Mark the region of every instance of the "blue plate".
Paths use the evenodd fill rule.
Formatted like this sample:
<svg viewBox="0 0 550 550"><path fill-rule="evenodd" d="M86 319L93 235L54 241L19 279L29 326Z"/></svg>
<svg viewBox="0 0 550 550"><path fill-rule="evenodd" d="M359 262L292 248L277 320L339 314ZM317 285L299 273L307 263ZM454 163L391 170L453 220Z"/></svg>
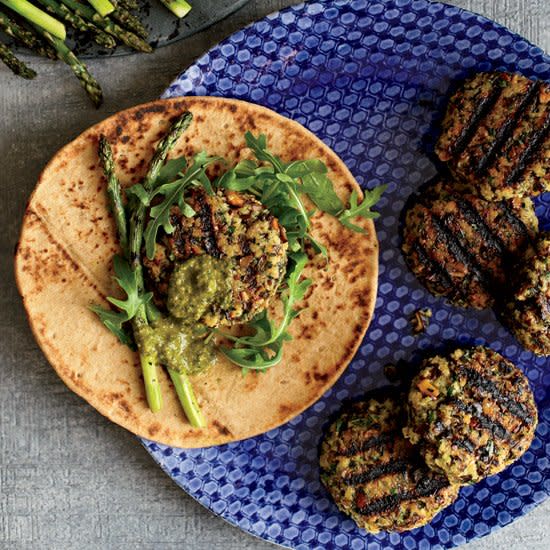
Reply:
<svg viewBox="0 0 550 550"><path fill-rule="evenodd" d="M529 77L550 80L550 60L540 49L488 19L447 5L420 0L340 0L310 2L278 12L236 33L210 51L176 79L163 96L196 95L228 96L260 103L305 125L338 153L362 185L391 184L380 206L382 217L376 222L380 246L380 284L374 320L353 362L335 386L307 411L282 427L255 438L228 445L200 450L182 450L144 441L146 448L177 484L209 509L247 532L280 545L303 550L319 549L448 548L487 534L526 513L547 497L550 491L550 362L523 350L489 311L478 312L455 308L425 291L406 267L399 249L398 219L407 197L436 172L427 154L451 84L474 71L500 70L518 71ZM419 351L440 346L442 342L487 344L523 368L532 385L541 415L536 439L524 457L502 473L473 486L463 488L457 501L424 527L402 534L368 535L338 511L319 481L317 446L327 417L339 408L341 401L386 383L383 365L416 357ZM423 336L412 336L409 317L419 307L433 308L432 322ZM550 225L550 195L537 201L537 211L545 226Z"/></svg>

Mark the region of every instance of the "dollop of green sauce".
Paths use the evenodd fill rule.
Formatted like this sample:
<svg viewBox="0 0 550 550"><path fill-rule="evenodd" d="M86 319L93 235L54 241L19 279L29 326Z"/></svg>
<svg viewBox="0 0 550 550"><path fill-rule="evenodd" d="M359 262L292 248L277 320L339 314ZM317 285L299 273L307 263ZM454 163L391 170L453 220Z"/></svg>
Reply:
<svg viewBox="0 0 550 550"><path fill-rule="evenodd" d="M203 254L192 258L176 266L170 280L168 293L167 306L171 316L178 319L185 320L189 323L196 322L204 318L213 306L228 307L231 299L231 291L229 265L226 261L214 258L209 255Z"/></svg>
<svg viewBox="0 0 550 550"><path fill-rule="evenodd" d="M193 257L181 264L177 264L170 279L167 302L168 316L159 318L153 324L142 327L138 335L144 347L156 352L159 362L177 371L192 374L202 372L214 363L216 355L212 340L206 338L208 333L202 321L213 306L226 307L231 298L229 267L226 262L205 254Z"/></svg>

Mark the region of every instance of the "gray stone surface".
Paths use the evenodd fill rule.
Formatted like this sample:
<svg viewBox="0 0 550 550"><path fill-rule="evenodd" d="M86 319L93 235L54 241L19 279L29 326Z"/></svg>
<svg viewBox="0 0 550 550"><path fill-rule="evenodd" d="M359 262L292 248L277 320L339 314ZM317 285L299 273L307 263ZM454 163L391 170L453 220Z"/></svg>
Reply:
<svg viewBox="0 0 550 550"><path fill-rule="evenodd" d="M269 550L273 545L255 539L226 524L196 503L166 477L132 435L111 424L65 387L50 368L32 338L14 285L11 260L25 203L42 166L59 147L93 123L125 107L157 97L172 79L199 55L222 38L246 24L278 8L297 3L289 0L254 0L242 10L201 34L148 55L90 61L89 65L104 87L107 100L99 112L92 109L73 76L64 67L47 61L31 59L40 76L33 82L23 82L0 66L0 210L0 281L0 335L0 548L79 549L187 548L191 550ZM549 51L550 47L550 2L546 0L456 0L449 3L465 7L499 21ZM468 545L468 549L548 550L550 543L547 521L550 505L548 501L533 512L495 534Z"/></svg>

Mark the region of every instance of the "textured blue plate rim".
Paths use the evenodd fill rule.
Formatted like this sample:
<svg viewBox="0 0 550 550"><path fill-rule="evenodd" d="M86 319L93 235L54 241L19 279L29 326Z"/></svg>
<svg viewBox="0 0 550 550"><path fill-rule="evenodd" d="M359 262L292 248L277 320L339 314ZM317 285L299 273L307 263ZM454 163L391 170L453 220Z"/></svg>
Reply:
<svg viewBox="0 0 550 550"><path fill-rule="evenodd" d="M155 443L144 438L138 438L142 445L166 474L182 489L196 501L206 508L213 514L219 517L229 524L258 539L266 541L283 548L294 548L282 544L270 538L259 535L238 525L235 519L231 517L225 517L222 513L218 513L213 510L204 502L203 494L192 494L183 487L171 473L169 467L156 456L148 446ZM430 3L453 9L463 14L472 15L483 22L491 24L494 28L505 32L516 41L521 40L528 46L530 52L534 51L546 58L549 57L542 49L519 34L509 29L504 25L494 21L483 15L449 4L441 2L430 2ZM457 545L482 538L495 532L530 512L550 496L550 487L542 487L541 492L545 493L544 498L532 501L524 506L509 521L496 523L489 531L482 534L476 534ZM201 59L216 50L234 34L233 33L212 47L176 77L165 91L161 97L167 97L170 87L174 85L192 68L198 66ZM274 18L281 14L300 10L312 2L305 2L287 7L271 14L242 28L239 32L244 32L265 19ZM229 94L224 94L224 97L233 97ZM453 544L452 546L444 546L449 548L457 546ZM226 447L231 444L220 446ZM377 0L382 2L386 0Z"/></svg>

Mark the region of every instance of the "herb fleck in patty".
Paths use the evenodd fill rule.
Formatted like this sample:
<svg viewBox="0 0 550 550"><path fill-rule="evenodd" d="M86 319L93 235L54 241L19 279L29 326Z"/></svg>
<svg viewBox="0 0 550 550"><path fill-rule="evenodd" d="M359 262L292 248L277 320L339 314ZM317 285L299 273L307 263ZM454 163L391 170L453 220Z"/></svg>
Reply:
<svg viewBox="0 0 550 550"><path fill-rule="evenodd" d="M527 379L520 370L496 352L483 347L469 349L457 349L448 357L436 356L425 360L422 369L413 380L408 399L408 425L402 432L413 444L420 444L420 448L428 466L446 475L451 482L461 484L479 481L485 477L499 472L520 457L528 448L532 442L537 424L537 411Z"/></svg>
<svg viewBox="0 0 550 550"><path fill-rule="evenodd" d="M381 530L404 531L426 524L441 510L452 503L458 494L458 486L452 486L443 475L431 471L419 458L418 451L401 434L403 414L401 397L392 393L385 396L375 397L354 404L342 412L330 426L322 443L320 459L321 479L340 510L352 517L359 527L374 533Z"/></svg>
<svg viewBox="0 0 550 550"><path fill-rule="evenodd" d="M175 230L171 235L163 234L157 244L154 258L150 260L144 255L143 260L149 285L154 292L156 304L163 307L166 302L169 282L175 263L183 262L196 255L208 254L215 258L226 260L230 264L232 299L230 307L215 306L203 317L203 322L209 326L226 325L248 321L268 306L285 274L287 255L286 238L277 220L262 204L249 194L232 191L219 191L212 195L200 188L190 192L186 201L195 212L193 217L185 217L177 206L172 207L170 218Z"/></svg>

